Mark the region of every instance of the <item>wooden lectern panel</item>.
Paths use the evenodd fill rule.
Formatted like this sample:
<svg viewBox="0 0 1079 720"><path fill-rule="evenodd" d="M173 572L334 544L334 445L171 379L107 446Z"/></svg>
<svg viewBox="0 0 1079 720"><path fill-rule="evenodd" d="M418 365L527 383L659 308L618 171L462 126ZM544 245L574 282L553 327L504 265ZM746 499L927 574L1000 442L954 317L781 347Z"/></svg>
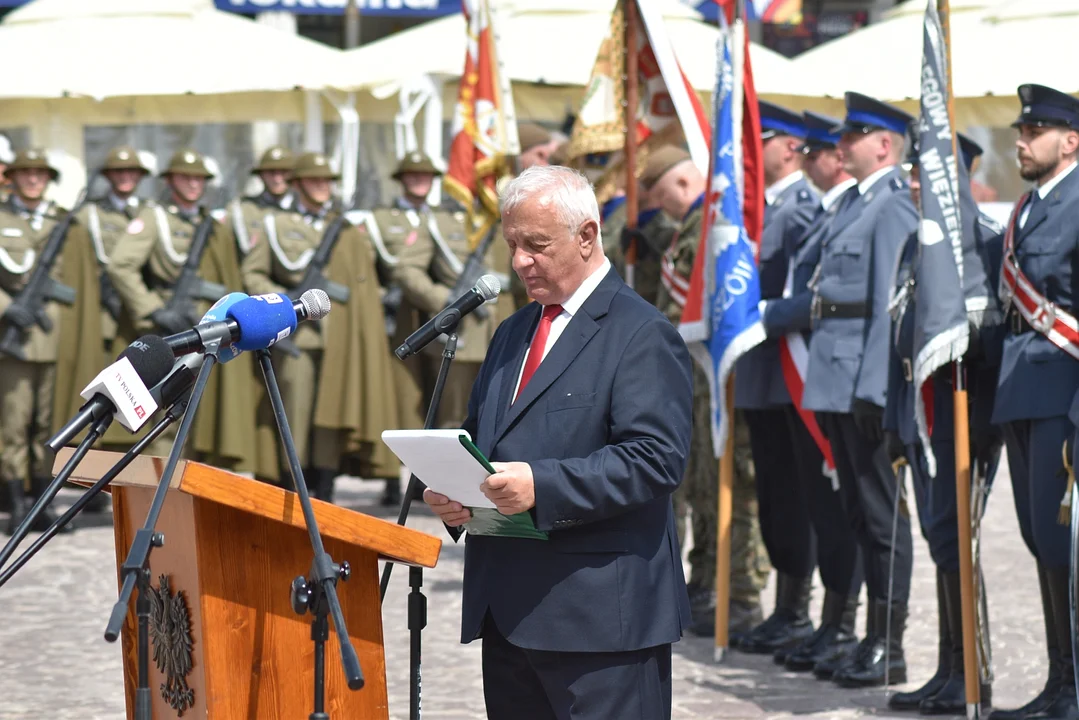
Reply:
<svg viewBox="0 0 1079 720"><path fill-rule="evenodd" d="M185 680L193 692L193 704L184 710L182 718L238 719L306 718L313 710L314 678L311 614L297 615L290 606L291 581L310 572L313 554L296 494L193 462L179 465L155 529L165 535L165 545L150 552L151 584L156 588L162 575L168 575L172 593L184 592L191 625L192 667ZM353 720L388 718L378 567L379 556L433 568L441 547L440 539L319 501L313 501L326 549L336 562L348 561L352 570L350 579L337 585L345 620L364 673L365 688L350 692L341 667L337 633L330 617L330 636L326 646L326 710L332 717ZM114 526L118 567L123 563L137 530L143 526L165 461L156 457L139 460L113 482ZM122 638L128 717L133 719L137 681L137 621L134 600L124 624ZM80 484L92 483L120 457L113 453L90 452L72 479ZM151 641L150 684L156 719L179 717L162 693L167 677L156 667ZM57 464L67 460L69 449L58 455Z"/></svg>

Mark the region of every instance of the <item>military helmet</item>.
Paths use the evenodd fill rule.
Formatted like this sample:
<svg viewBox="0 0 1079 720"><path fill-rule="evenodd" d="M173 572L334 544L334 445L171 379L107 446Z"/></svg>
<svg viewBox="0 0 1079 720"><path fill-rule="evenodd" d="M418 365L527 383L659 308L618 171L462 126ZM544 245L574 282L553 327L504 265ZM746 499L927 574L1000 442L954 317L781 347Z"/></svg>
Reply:
<svg viewBox="0 0 1079 720"><path fill-rule="evenodd" d="M412 151L404 156L399 163L392 177L395 180L399 180L401 175L405 173L422 173L440 176L444 173L436 167L431 159L423 153L418 151Z"/></svg>
<svg viewBox="0 0 1079 720"><path fill-rule="evenodd" d="M128 170L126 169L138 170L145 174L149 174L150 170L143 163L136 150L132 146L123 145L112 149L108 154L106 159L102 167L103 171L114 170Z"/></svg>
<svg viewBox="0 0 1079 720"><path fill-rule="evenodd" d="M292 179L315 178L321 178L333 180L338 180L341 176L333 170L325 154L317 152L310 152L300 155L296 160L292 175Z"/></svg>
<svg viewBox="0 0 1079 720"><path fill-rule="evenodd" d="M293 171L295 164L295 157L287 148L280 146L273 146L266 150L262 155L258 165L251 169L251 173L256 174L265 171Z"/></svg>
<svg viewBox="0 0 1079 720"><path fill-rule="evenodd" d="M38 148L33 148L18 151L13 160L7 167L4 172L5 177L10 177L14 171L24 169L40 169L48 171L52 180L54 181L58 180L60 173L56 168L49 164L45 150Z"/></svg>
<svg viewBox="0 0 1079 720"><path fill-rule="evenodd" d="M202 155L193 149L185 148L177 151L172 155L167 167L160 175L165 176L173 173L204 177L208 179L215 177L214 173L209 170Z"/></svg>

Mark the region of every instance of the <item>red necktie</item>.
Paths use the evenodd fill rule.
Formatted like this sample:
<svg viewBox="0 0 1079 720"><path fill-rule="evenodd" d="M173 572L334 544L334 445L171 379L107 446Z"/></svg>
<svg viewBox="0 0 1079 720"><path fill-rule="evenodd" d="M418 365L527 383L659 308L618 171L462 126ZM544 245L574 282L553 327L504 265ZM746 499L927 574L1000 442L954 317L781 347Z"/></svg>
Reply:
<svg viewBox="0 0 1079 720"><path fill-rule="evenodd" d="M553 321L562 311L562 305L556 305L545 306L526 358L523 371L514 401L517 399L541 363Z"/></svg>

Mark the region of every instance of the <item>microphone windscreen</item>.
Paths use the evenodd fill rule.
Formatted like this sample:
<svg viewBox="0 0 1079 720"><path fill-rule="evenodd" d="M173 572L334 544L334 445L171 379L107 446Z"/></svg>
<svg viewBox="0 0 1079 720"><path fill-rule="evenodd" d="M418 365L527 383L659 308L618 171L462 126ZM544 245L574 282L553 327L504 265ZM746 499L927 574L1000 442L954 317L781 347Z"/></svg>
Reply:
<svg viewBox="0 0 1079 720"><path fill-rule="evenodd" d="M232 292L219 299L203 316L200 322L226 321L228 310L237 303L250 297L245 293L239 292ZM219 363L225 363L237 357L242 351L233 345L222 345L218 352L218 359Z"/></svg>
<svg viewBox="0 0 1079 720"><path fill-rule="evenodd" d="M486 302L490 302L498 297L501 291L501 283L496 275L488 274L481 277L475 286Z"/></svg>
<svg viewBox="0 0 1079 720"><path fill-rule="evenodd" d="M289 336L296 329L297 317L291 299L281 294L272 293L267 295L253 296L239 302L228 309L227 316L238 323L240 331L240 338L234 345L241 350L255 350L268 348Z"/></svg>
<svg viewBox="0 0 1079 720"><path fill-rule="evenodd" d="M175 357L168 343L158 335L144 335L133 342L117 357L117 361L127 358L145 386L150 387L160 382L172 369Z"/></svg>

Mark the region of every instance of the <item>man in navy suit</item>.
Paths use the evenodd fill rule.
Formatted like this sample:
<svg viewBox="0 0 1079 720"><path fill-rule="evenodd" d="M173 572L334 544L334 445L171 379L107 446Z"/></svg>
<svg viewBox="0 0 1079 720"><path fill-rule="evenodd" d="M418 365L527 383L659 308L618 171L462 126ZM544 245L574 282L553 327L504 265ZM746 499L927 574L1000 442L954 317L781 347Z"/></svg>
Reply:
<svg viewBox="0 0 1079 720"><path fill-rule="evenodd" d="M551 166L527 169L506 187L501 199L504 236L511 250L513 267L534 301L506 320L496 332L472 390L465 427L496 470L481 487L504 515L529 512L537 528L550 534L546 540L469 535L466 542L461 642L483 638L482 666L489 719L648 720L671 717L671 643L678 641L691 620L670 498L683 477L691 432L692 386L689 352L671 322L621 281L603 254L597 203L588 181L573 169ZM452 529L469 522L469 509L428 489L423 498Z"/></svg>

